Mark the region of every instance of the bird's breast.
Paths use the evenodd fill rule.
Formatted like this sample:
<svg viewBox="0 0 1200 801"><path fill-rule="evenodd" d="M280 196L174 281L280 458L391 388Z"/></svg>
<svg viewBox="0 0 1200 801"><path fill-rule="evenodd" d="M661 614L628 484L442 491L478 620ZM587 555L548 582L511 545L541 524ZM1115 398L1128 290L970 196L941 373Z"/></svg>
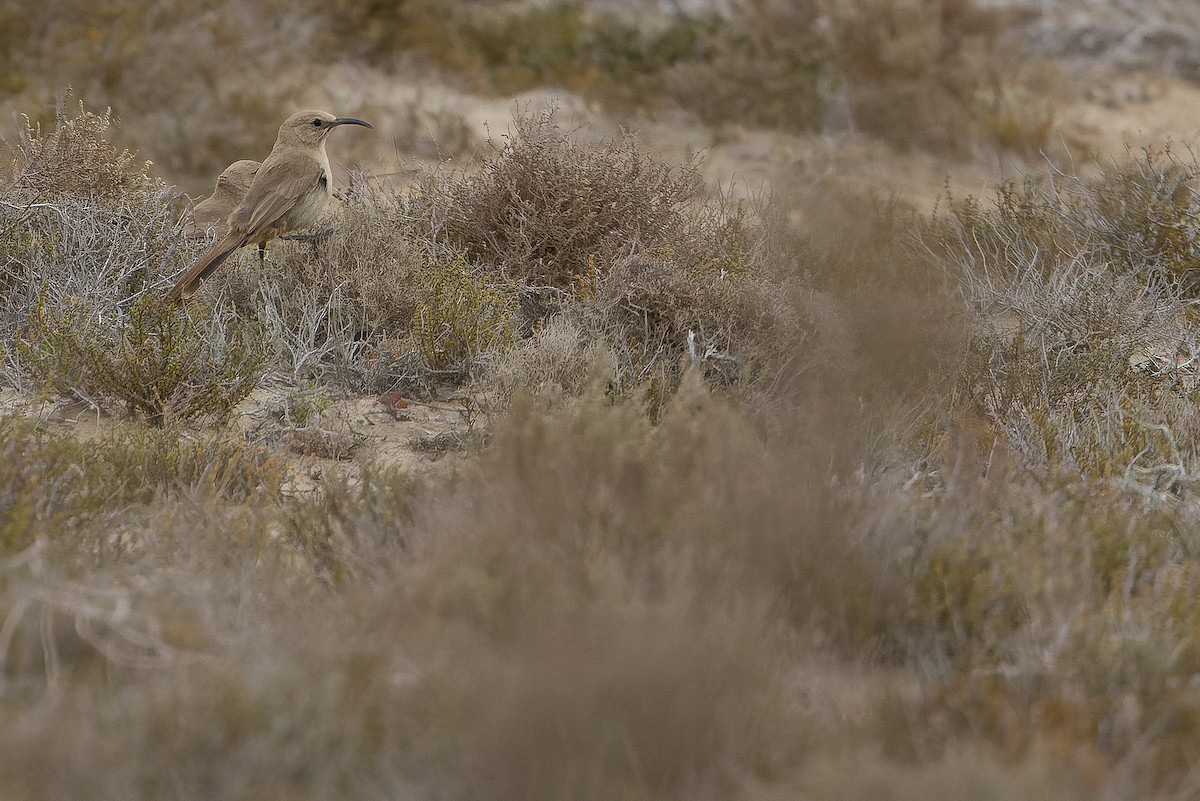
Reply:
<svg viewBox="0 0 1200 801"><path fill-rule="evenodd" d="M328 171L323 171L318 181L309 192L304 195L284 217L282 221L285 229L290 231L309 227L315 224L323 214L326 203L331 194L329 187L329 176Z"/></svg>

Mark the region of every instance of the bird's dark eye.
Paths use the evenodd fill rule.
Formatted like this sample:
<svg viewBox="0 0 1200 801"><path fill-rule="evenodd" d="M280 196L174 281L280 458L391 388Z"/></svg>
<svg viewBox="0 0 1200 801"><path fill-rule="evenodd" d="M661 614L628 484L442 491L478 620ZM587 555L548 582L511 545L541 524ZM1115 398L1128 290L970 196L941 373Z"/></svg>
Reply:
<svg viewBox="0 0 1200 801"><path fill-rule="evenodd" d="M314 118L312 122L312 125L316 127L320 127L322 124L322 120L318 118Z"/></svg>

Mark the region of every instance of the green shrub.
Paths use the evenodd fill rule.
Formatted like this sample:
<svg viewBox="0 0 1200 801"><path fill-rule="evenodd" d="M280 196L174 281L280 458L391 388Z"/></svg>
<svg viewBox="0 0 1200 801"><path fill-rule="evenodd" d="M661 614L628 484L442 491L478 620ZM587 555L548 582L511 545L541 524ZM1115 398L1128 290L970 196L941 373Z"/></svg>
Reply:
<svg viewBox="0 0 1200 801"><path fill-rule="evenodd" d="M423 296L412 316L412 338L427 367L440 372L463 371L472 360L483 354L502 350L510 345L514 339L518 307L516 294L512 286L502 281L490 280L463 260L441 261L428 265L419 276Z"/></svg>
<svg viewBox="0 0 1200 801"><path fill-rule="evenodd" d="M74 551L87 548L73 539L97 522L131 516L131 506L149 504L164 496L197 491L204 495L239 502L258 497L275 497L282 482L283 466L274 453L238 442L209 438L181 438L177 433L138 425L115 425L87 443L46 429L30 421L10 416L0 420L0 518L0 554L10 555L31 544L38 535ZM89 545L100 546L111 531L96 524L97 537ZM123 547L121 543L109 542L106 546Z"/></svg>
<svg viewBox="0 0 1200 801"><path fill-rule="evenodd" d="M257 386L265 356L259 332L246 323L214 317L198 320L151 294L133 302L119 320L93 319L82 305L60 309L37 308L30 321L27 338L16 346L22 363L37 385L68 397L80 396L95 401L117 401L125 404L131 412L142 414L151 425L178 424L206 414L222 419Z"/></svg>

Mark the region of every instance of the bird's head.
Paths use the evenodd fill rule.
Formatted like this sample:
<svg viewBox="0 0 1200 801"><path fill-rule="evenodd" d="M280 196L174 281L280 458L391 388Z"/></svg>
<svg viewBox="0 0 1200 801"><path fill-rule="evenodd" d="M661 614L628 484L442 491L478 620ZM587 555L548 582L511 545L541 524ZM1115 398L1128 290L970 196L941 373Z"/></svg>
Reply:
<svg viewBox="0 0 1200 801"><path fill-rule="evenodd" d="M226 195L240 199L248 189L261 165L259 161L247 160L238 160L225 169L218 178L214 195Z"/></svg>
<svg viewBox="0 0 1200 801"><path fill-rule="evenodd" d="M290 116L280 128L278 142L291 145L316 146L322 143L327 135L336 127L345 124L358 125L369 128L374 127L362 120L348 117L337 117L325 111L301 111Z"/></svg>

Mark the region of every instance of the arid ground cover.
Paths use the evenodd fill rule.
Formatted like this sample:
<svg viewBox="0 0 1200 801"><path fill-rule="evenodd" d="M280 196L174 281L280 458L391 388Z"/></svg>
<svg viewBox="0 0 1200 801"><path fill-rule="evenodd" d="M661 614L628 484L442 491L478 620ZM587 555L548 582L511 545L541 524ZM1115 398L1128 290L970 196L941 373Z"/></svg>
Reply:
<svg viewBox="0 0 1200 801"><path fill-rule="evenodd" d="M0 385L0 797L15 799L714 799L1191 799L1200 780L1200 244L1199 165L1191 143L1200 122L1200 17L1188 1L748 0L723 4L402 2L17 2L0 9ZM375 130L329 140L337 193L322 234L239 251L182 309L163 302L166 288L214 239L188 231L190 209L230 161L264 157L284 116L308 106L371 120Z"/></svg>

